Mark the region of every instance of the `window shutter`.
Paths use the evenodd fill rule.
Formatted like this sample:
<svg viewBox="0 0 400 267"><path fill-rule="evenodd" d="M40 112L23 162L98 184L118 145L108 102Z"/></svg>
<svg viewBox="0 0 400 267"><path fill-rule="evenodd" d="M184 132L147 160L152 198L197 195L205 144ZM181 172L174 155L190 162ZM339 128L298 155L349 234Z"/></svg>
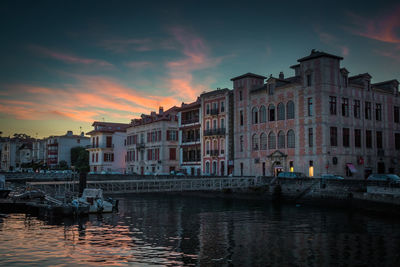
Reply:
<svg viewBox="0 0 400 267"><path fill-rule="evenodd" d="M114 153L112 153L111 156L111 161L114 162Z"/></svg>
<svg viewBox="0 0 400 267"><path fill-rule="evenodd" d="M161 131L158 131L158 141L161 141Z"/></svg>
<svg viewBox="0 0 400 267"><path fill-rule="evenodd" d="M171 131L167 130L166 135L166 140L169 141L170 140L170 136L169 132Z"/></svg>
<svg viewBox="0 0 400 267"><path fill-rule="evenodd" d="M147 134L147 142L151 142L151 135L149 131Z"/></svg>
<svg viewBox="0 0 400 267"><path fill-rule="evenodd" d="M178 136L179 131L176 131L176 141L179 141L179 134Z"/></svg>

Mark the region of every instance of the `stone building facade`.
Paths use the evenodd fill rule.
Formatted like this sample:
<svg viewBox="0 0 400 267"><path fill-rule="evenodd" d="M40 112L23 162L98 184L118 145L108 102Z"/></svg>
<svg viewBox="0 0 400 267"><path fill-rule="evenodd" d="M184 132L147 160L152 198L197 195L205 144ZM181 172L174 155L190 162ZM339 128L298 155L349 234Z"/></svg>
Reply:
<svg viewBox="0 0 400 267"><path fill-rule="evenodd" d="M126 173L149 174L166 174L172 171L179 171L179 161L178 122L178 107L173 107L164 112L162 107L159 109L159 113L153 112L149 115L142 114L141 119L132 119L130 127L127 128L127 160Z"/></svg>
<svg viewBox="0 0 400 267"><path fill-rule="evenodd" d="M278 78L271 77L264 83L264 76L249 73L233 78L235 121L234 141L235 145L235 175L275 175L281 171L290 171L301 172L309 176L319 176L325 173L332 173L360 179L366 177L371 173L400 172L400 126L399 119L400 99L397 79L371 85L371 76L367 73L349 77L347 69L339 67L342 57L313 50L310 55L298 60L299 64L292 66L295 75L286 79L281 72Z"/></svg>
<svg viewBox="0 0 400 267"><path fill-rule="evenodd" d="M187 104L182 103L181 108L180 106L178 115L179 135L179 149L180 167L182 171L189 175L201 175L201 128L201 102L199 97L195 102Z"/></svg>

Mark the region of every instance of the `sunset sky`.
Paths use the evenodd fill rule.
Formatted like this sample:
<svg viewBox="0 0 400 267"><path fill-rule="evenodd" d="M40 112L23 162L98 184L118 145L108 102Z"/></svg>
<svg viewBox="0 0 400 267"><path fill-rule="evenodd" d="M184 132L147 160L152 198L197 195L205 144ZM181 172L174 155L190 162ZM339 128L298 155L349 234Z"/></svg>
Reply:
<svg viewBox="0 0 400 267"><path fill-rule="evenodd" d="M271 74L277 76L281 70L289 77L294 73L289 67L315 49L343 56L342 66L347 68L351 75L367 72L371 74L374 82L400 78L400 5L398 1L338 1L317 2L313 1L153 1L49 1L4 1L0 2L0 131L6 136L16 133L26 133L34 137L63 134L68 130L89 132L93 120L101 120L128 123L133 118L157 109L160 105L167 109L174 105L194 101L200 93L222 87L232 88L230 78L249 72L267 76Z"/></svg>

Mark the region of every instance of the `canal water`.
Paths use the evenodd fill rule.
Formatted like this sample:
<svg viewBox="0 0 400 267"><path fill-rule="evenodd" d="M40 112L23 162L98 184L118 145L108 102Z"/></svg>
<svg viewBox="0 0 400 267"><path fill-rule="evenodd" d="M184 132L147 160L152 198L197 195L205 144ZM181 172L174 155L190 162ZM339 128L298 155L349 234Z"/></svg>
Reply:
<svg viewBox="0 0 400 267"><path fill-rule="evenodd" d="M11 214L6 218L0 218L0 266L88 266L111 265L142 266L400 266L400 220L392 218L386 218L338 209L326 209L292 205L275 205L262 201L236 200L163 195L139 195L132 197L121 199L118 213L91 216L77 220L58 220L42 219L23 214Z"/></svg>

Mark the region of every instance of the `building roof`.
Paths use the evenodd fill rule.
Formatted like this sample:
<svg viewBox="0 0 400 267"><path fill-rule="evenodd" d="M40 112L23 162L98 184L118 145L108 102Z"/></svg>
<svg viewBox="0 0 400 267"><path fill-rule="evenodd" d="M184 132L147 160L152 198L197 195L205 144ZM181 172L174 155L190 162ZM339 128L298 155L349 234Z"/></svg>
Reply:
<svg viewBox="0 0 400 267"><path fill-rule="evenodd" d="M200 108L201 104L200 97L198 97L194 102L186 104L183 102L182 101L181 107L178 108L178 111L182 111L191 109Z"/></svg>
<svg viewBox="0 0 400 267"><path fill-rule="evenodd" d="M151 123L161 121L169 121L173 119L177 120L177 119L176 115L179 109L178 107L174 106L169 109L165 111L161 108L158 114L156 112L152 112L148 115L144 114L142 114L140 119L132 119L130 124L129 127L131 127L148 124Z"/></svg>
<svg viewBox="0 0 400 267"><path fill-rule="evenodd" d="M91 135L97 133L101 133L101 132L105 133L124 132L125 132L128 127L130 127L130 124L123 123L103 122L98 121L94 121L92 125L93 126L96 128L86 134Z"/></svg>
<svg viewBox="0 0 400 267"><path fill-rule="evenodd" d="M227 88L223 88L225 89L218 89L208 92L203 93L199 96L202 97L207 97L223 93L229 92L233 91Z"/></svg>
<svg viewBox="0 0 400 267"><path fill-rule="evenodd" d="M264 76L252 73L251 74L250 72L233 78L231 78L231 82L232 81L243 78L248 77L253 77L263 79L267 78Z"/></svg>
<svg viewBox="0 0 400 267"><path fill-rule="evenodd" d="M370 79L373 77L368 73L362 73L364 74L360 74L353 76L349 77L348 79L350 80L357 79L361 78L366 77Z"/></svg>
<svg viewBox="0 0 400 267"><path fill-rule="evenodd" d="M321 51L316 51L318 50L313 49L310 54L309 56L304 57L297 60L299 62L301 62L317 58L322 57L328 57L337 59L341 60L344 58L342 57L331 54L326 53Z"/></svg>

